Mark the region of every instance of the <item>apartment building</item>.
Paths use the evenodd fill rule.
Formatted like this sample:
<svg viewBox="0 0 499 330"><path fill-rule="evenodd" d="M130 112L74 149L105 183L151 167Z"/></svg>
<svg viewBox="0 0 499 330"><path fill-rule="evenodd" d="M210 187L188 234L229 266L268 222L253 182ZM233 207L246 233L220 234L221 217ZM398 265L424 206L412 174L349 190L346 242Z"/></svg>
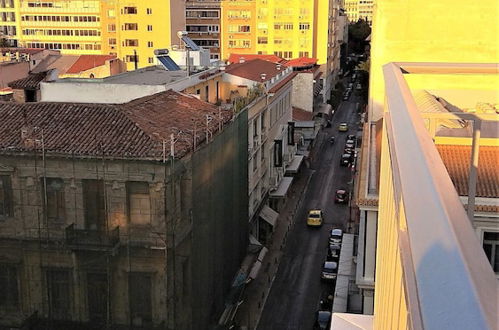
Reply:
<svg viewBox="0 0 499 330"><path fill-rule="evenodd" d="M220 1L211 1L187 0L185 3L185 30L189 33L189 37L199 46L210 50L210 59L220 59L221 31L221 14Z"/></svg>
<svg viewBox="0 0 499 330"><path fill-rule="evenodd" d="M286 199L288 191L293 181L293 176L299 169L303 156L297 156L292 119L292 81L295 75L291 67L259 59L254 59L247 61L243 60L226 67L223 77L224 84L222 93L223 97L233 103L236 111L246 108L248 112L248 193L250 232L255 238L264 244L268 244L278 214Z"/></svg>
<svg viewBox="0 0 499 330"><path fill-rule="evenodd" d="M439 15L428 16L426 8L417 1L410 1L401 6L399 1L379 1L376 6L372 37L368 118L364 126L363 141L359 165L357 204L360 210L359 251L357 267L357 285L362 289L364 313L372 314L376 307L378 276L378 251L381 216L378 203L381 197L380 161L384 152L381 137L384 133L386 109L385 104L388 90L383 67L386 63L403 61L412 62L445 63L456 62L456 66L466 63L497 63L498 46L494 39L498 31L490 8L498 8L495 1L485 1L470 10L469 6L460 5L444 10L455 3L447 0L426 1ZM462 128L459 116L454 118L459 121L439 121L431 116L449 119L449 112L476 113L477 118L485 114L480 109L482 104L492 104L492 113L497 100L497 77L489 74L483 76L478 68L477 73L468 75L450 74L422 75L416 69L413 74L403 75L413 94L412 104L425 113L421 115L429 130L430 137L435 140L437 152L441 152L440 145L472 145L474 123L466 119ZM484 188L475 190L482 195L476 195L476 210L468 218L480 218L480 214L489 220L473 222L478 233L485 232L478 224L488 222L490 227L490 219L497 210L489 205L498 193ZM497 142L497 121L495 126L488 127L478 142L480 150ZM457 177L451 169L463 163L458 159L451 160L442 156L451 178L460 187L463 183L463 178ZM487 165L487 157L480 152L478 171L482 171ZM497 176L481 177L484 185L494 184ZM468 191L458 190L463 204L467 204ZM393 25L403 30L403 34L393 33ZM479 30L470 31L466 26L480 26ZM461 166L467 175L469 164ZM457 157L459 147L453 146ZM476 236L481 240L482 233ZM454 50L449 52L449 46Z"/></svg>
<svg viewBox="0 0 499 330"><path fill-rule="evenodd" d="M324 98L328 101L332 83L339 68L334 63L339 61L339 52L334 49L340 46L335 38L335 18L339 13L339 0L310 0L275 1L254 0L250 1L222 1L222 58L226 59L233 53L260 54L273 54L286 59L301 57L316 57L326 80L324 84Z"/></svg>
<svg viewBox="0 0 499 330"><path fill-rule="evenodd" d="M352 22L356 22L360 19L365 20L371 27L372 25L374 0L344 0L344 8L349 21Z"/></svg>
<svg viewBox="0 0 499 330"><path fill-rule="evenodd" d="M172 43L177 43L176 32L185 28L184 10L184 2L180 0L123 1L119 0L104 1L100 0L77 1L69 0L46 0L42 1L28 0L1 0L0 5L0 33L8 37L10 42L20 47L56 49L66 54L105 54L116 55L126 63L129 70L139 67L143 67L154 63L154 49L171 47Z"/></svg>
<svg viewBox="0 0 499 330"><path fill-rule="evenodd" d="M0 170L0 284L2 291L0 310L0 325L7 327L70 329L132 328L137 329L209 329L215 315L223 310L227 292L245 254L247 243L247 123L244 110L238 116L188 95L167 91L119 105L63 103L0 104ZM219 115L207 123L205 116Z"/></svg>

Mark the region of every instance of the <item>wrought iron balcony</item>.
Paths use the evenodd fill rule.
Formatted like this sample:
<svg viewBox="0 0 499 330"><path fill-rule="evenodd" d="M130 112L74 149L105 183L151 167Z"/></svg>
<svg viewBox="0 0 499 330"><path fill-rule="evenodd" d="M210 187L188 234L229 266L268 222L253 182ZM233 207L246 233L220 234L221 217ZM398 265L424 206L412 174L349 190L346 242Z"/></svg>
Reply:
<svg viewBox="0 0 499 330"><path fill-rule="evenodd" d="M72 224L65 228L66 236L66 242L72 249L97 250L103 250L112 249L118 245L120 241L119 226L117 226L113 229L109 230L100 230L82 229L76 228L76 224Z"/></svg>

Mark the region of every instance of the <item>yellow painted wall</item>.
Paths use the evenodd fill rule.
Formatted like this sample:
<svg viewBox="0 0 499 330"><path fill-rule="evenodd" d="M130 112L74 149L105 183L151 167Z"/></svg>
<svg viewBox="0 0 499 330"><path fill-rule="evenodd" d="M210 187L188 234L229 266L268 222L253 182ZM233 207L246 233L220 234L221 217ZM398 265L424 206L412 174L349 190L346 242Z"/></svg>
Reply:
<svg viewBox="0 0 499 330"><path fill-rule="evenodd" d="M216 76L206 80L183 91L188 94L199 95L200 99L201 100L206 101L213 104L217 102L217 100L222 99L222 88L223 82L221 76ZM218 84L218 99L217 98L217 82ZM206 92L206 86L208 86L208 95ZM198 93L199 90L199 94Z"/></svg>
<svg viewBox="0 0 499 330"><path fill-rule="evenodd" d="M280 51L283 57L294 58L299 57L301 52L308 52L308 57L318 57L319 64L327 63L328 29L332 32L331 23L328 18L332 13L330 7L331 0L305 0L271 1L260 0L254 1L246 1L241 0L237 1L221 1L222 15L222 39L221 55L223 59L227 59L231 53L252 53L273 54ZM250 33L229 33L230 25L251 25ZM229 13L238 10L245 10L251 13L251 19L243 19L231 18ZM229 40L244 40L251 41L250 47L229 47ZM288 23L290 28L275 29L275 24ZM309 25L309 29L300 29L300 23ZM258 38L266 38L268 43L258 43ZM291 52L291 56L284 56L285 52Z"/></svg>
<svg viewBox="0 0 499 330"><path fill-rule="evenodd" d="M9 8L1 8L0 12L16 12L16 22L8 23L17 26L17 36L20 46L38 46L45 43L71 43L80 45L80 49L61 49L62 54L115 54L122 60L127 60L127 56L133 56L136 49L139 61L138 68L155 64L153 49L164 48L171 48L172 43L177 44L176 32L185 26L185 3L181 0L88 0L84 1L63 0L44 1L53 3L55 7L27 7L27 5L13 9ZM73 30L88 29L99 30L100 36L59 36L42 34L28 35L21 33L25 29L62 29ZM30 15L57 16L66 15L72 17L90 15L99 17L99 22L75 22L21 21L21 15ZM138 24L138 30L123 30L125 22ZM123 11L124 7L137 7L137 14L127 14ZM126 40L138 40L138 46L127 44ZM133 61L126 63L128 71L135 67ZM115 31L108 29L111 24L115 24ZM116 40L116 46L110 44L111 38ZM153 30L148 29L149 25ZM19 1L15 1L17 6Z"/></svg>
<svg viewBox="0 0 499 330"><path fill-rule="evenodd" d="M499 10L499 2L495 0L483 0L475 2L464 0L409 0L401 2L397 0L376 1L372 35L369 110L370 120L376 120L381 117L384 100L384 83L382 71L382 65L393 61L424 62L431 62L494 63L499 62L499 25L497 21L497 14ZM449 78L448 84L452 84L454 88L459 86L459 80L454 77ZM482 85L475 88L487 87Z"/></svg>

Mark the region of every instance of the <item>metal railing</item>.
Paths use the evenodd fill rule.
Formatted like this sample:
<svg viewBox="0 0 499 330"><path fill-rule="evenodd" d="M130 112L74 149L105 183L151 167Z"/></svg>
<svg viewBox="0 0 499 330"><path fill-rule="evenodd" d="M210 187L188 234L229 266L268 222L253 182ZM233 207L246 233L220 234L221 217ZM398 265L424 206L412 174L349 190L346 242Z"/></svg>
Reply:
<svg viewBox="0 0 499 330"><path fill-rule="evenodd" d="M71 246L90 247L94 247L111 248L117 245L120 241L119 226L116 226L115 228L108 231L106 230L100 230L82 229L76 228L76 225L74 223L65 228L66 236L66 240L67 244Z"/></svg>
<svg viewBox="0 0 499 330"><path fill-rule="evenodd" d="M496 329L498 325L498 282L439 154L417 108L403 73L488 74L497 74L497 65L411 63L389 63L383 67L386 93L381 163L379 202L379 217L374 324L374 329Z"/></svg>

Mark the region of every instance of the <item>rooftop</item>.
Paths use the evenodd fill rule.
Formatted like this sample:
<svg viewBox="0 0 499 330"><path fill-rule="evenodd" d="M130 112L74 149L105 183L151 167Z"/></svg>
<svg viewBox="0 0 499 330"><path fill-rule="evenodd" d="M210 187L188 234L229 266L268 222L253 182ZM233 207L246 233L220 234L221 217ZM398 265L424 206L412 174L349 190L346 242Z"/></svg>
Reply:
<svg viewBox="0 0 499 330"><path fill-rule="evenodd" d="M76 74L97 67L104 65L108 61L116 58L116 56L106 55L68 55L52 54L44 58L33 70L34 73L43 72L52 69L57 69L60 74Z"/></svg>
<svg viewBox="0 0 499 330"><path fill-rule="evenodd" d="M39 86L40 82L44 80L47 76L48 72L46 70L45 72L35 73L29 73L27 77L16 80L9 83L8 86L14 89L39 89Z"/></svg>
<svg viewBox="0 0 499 330"><path fill-rule="evenodd" d="M210 122L210 130L215 133L221 121L226 124L232 117L232 112L220 110L215 106L187 95L171 91L167 91L150 96L144 97L122 105L62 103L28 103L24 104L0 103L0 153L17 153L30 152L34 149L40 149L41 134L43 134L44 148L48 154L93 157L109 157L159 160L163 159L163 142L170 139L171 134L178 136L179 132L194 131L196 126L201 130L206 126L206 115L216 119ZM186 137L175 142L175 156L180 158L192 151L193 145ZM196 136L196 144L200 145L206 138L202 132ZM23 131L24 137L20 136Z"/></svg>
<svg viewBox="0 0 499 330"><path fill-rule="evenodd" d="M471 156L471 146L459 145L436 145L438 151L453 183L457 191L460 196L468 196L469 169ZM480 146L479 155L478 173L476 197L499 198L499 169L498 165L499 157L499 147L489 146Z"/></svg>
<svg viewBox="0 0 499 330"><path fill-rule="evenodd" d="M73 83L78 82L95 83L118 84L145 85L164 85L186 77L187 75L186 71L170 71L166 70L161 66L151 66L132 71L126 72L120 74L98 79L90 79L70 78L60 79L55 82L58 83Z"/></svg>
<svg viewBox="0 0 499 330"><path fill-rule="evenodd" d="M12 53L19 52L19 53L31 55L34 54L44 51L46 49L40 48L23 48L7 47L3 47L5 48L0 48L0 52L2 53L6 53L8 52Z"/></svg>
<svg viewBox="0 0 499 330"><path fill-rule="evenodd" d="M285 65L298 68L299 67L312 67L317 64L317 61L319 61L315 58L304 57L300 57L298 58L292 59L284 62Z"/></svg>
<svg viewBox="0 0 499 330"><path fill-rule="evenodd" d="M70 74L82 72L96 67L104 65L106 62L117 58L113 55L80 55L74 64L68 69L66 73Z"/></svg>
<svg viewBox="0 0 499 330"><path fill-rule="evenodd" d="M286 60L276 55L260 54L236 54L232 53L234 54L230 54L228 61L230 64L239 63L240 63L241 60L248 61L255 59L259 59L269 61L275 63L282 63Z"/></svg>
<svg viewBox="0 0 499 330"><path fill-rule="evenodd" d="M252 60L241 63L235 63L230 65L226 67L225 72L229 74L241 77L246 79L251 80L258 82L263 82L268 81L272 78L275 77L287 69L287 66L280 64L278 64L257 58ZM262 79L262 74L266 74L265 79Z"/></svg>

